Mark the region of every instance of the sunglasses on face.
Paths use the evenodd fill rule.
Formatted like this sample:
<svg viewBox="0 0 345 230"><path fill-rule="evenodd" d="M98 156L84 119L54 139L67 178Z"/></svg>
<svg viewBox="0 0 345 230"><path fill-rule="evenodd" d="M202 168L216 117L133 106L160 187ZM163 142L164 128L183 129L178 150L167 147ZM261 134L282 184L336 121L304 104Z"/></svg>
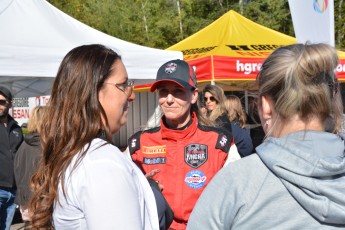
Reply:
<svg viewBox="0 0 345 230"><path fill-rule="evenodd" d="M10 102L7 100L2 100L4 99L0 100L0 104L1 106L5 106L9 105Z"/></svg>
<svg viewBox="0 0 345 230"><path fill-rule="evenodd" d="M211 102L215 102L216 100L214 96L210 96L212 97L204 97L204 101L207 102L208 100L208 98Z"/></svg>

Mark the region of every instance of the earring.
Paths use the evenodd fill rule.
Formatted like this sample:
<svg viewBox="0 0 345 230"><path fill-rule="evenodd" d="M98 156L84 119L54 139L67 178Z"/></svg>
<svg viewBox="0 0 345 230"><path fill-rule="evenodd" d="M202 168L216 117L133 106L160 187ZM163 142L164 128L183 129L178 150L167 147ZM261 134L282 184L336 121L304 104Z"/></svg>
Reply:
<svg viewBox="0 0 345 230"><path fill-rule="evenodd" d="M266 118L265 125L267 125L269 124L269 120L272 118L268 118L267 120Z"/></svg>

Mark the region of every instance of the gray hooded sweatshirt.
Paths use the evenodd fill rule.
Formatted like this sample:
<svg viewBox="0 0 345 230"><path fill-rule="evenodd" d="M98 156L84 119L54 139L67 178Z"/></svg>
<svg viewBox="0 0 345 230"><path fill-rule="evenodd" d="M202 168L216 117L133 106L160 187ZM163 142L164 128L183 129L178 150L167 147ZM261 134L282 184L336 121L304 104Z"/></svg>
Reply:
<svg viewBox="0 0 345 230"><path fill-rule="evenodd" d="M312 131L298 131L279 138L267 138L261 145L256 148L257 153L230 164L219 171L206 188L199 199L192 213L186 229L195 230L205 229L209 230L222 229L239 229L243 230L262 229L345 229L345 170L344 139L331 133Z"/></svg>

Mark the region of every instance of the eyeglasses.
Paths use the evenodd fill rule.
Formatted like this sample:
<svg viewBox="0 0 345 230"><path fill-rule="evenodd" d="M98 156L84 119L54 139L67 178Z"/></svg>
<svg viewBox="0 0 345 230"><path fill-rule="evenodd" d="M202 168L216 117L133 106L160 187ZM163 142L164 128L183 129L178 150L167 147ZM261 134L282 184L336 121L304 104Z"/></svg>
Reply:
<svg viewBox="0 0 345 230"><path fill-rule="evenodd" d="M216 100L214 96L213 96L209 97L204 97L204 101L207 102L208 100L209 98L211 102L217 101Z"/></svg>
<svg viewBox="0 0 345 230"><path fill-rule="evenodd" d="M7 100L0 100L0 105L3 106L7 106L10 102Z"/></svg>
<svg viewBox="0 0 345 230"><path fill-rule="evenodd" d="M124 83L114 83L106 82L103 84L110 84L116 86L119 90L123 91L129 98L132 94L134 85L134 81L128 81Z"/></svg>

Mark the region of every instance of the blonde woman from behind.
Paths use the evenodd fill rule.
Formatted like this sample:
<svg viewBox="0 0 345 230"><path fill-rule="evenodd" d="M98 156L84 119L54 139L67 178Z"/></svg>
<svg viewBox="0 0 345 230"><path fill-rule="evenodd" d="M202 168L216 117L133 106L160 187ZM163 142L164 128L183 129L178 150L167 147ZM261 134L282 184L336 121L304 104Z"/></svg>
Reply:
<svg viewBox="0 0 345 230"><path fill-rule="evenodd" d="M262 125L266 135L264 142L255 149L257 153L233 163L231 167L224 167L213 179L200 197L191 215L188 225L188 229L260 229L345 229L345 174L344 139L337 133L340 131L343 108L340 95L338 82L335 70L338 64L338 58L335 48L325 44L295 44L289 46L281 47L274 51L264 62L258 76L258 109Z"/></svg>
<svg viewBox="0 0 345 230"><path fill-rule="evenodd" d="M228 112L228 114L229 120L234 122L240 126L241 128L245 128L247 118L246 114L243 109L242 104L240 100L237 96L233 95L228 95L227 97L226 95L225 105Z"/></svg>

